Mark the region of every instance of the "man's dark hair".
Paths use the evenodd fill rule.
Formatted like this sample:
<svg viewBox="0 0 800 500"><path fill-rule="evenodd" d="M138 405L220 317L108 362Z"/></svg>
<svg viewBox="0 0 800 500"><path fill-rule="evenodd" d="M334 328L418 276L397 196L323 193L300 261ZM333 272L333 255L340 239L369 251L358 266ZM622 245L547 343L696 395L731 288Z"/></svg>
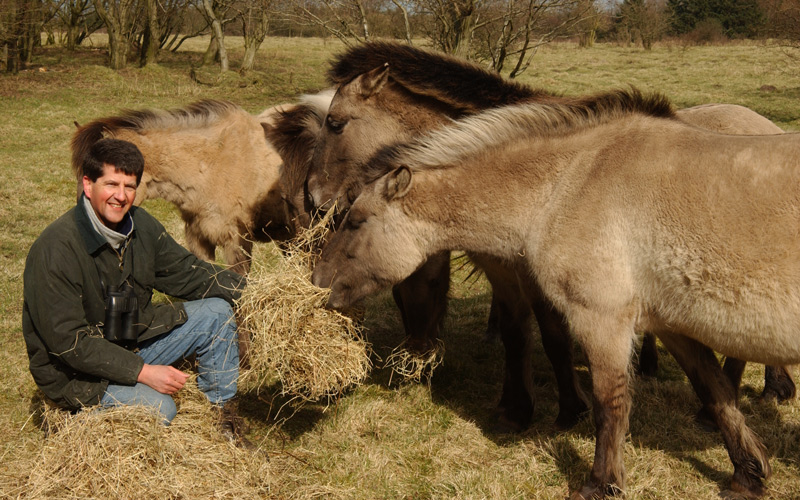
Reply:
<svg viewBox="0 0 800 500"><path fill-rule="evenodd" d="M83 174L94 182L103 175L103 164L113 165L117 170L129 175L136 175L137 184L140 183L144 167L144 158L136 145L127 141L106 138L97 141L90 149L83 162Z"/></svg>

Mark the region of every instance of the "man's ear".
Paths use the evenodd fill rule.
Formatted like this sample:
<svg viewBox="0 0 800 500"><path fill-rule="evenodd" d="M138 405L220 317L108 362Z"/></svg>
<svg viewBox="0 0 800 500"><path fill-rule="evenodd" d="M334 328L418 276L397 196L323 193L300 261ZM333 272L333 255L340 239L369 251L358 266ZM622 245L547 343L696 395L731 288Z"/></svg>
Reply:
<svg viewBox="0 0 800 500"><path fill-rule="evenodd" d="M386 181L384 192L384 196L387 201L397 198L403 197L410 190L412 182L412 173L408 167L402 166L397 168L393 171L386 175Z"/></svg>
<svg viewBox="0 0 800 500"><path fill-rule="evenodd" d="M83 191L88 200L90 197L92 182L88 177L84 175L82 179L83 187Z"/></svg>
<svg viewBox="0 0 800 500"><path fill-rule="evenodd" d="M389 72L389 65L387 63L382 66L369 71L366 73L358 77L355 83L358 84L353 88L365 99L381 91L381 90L388 80Z"/></svg>

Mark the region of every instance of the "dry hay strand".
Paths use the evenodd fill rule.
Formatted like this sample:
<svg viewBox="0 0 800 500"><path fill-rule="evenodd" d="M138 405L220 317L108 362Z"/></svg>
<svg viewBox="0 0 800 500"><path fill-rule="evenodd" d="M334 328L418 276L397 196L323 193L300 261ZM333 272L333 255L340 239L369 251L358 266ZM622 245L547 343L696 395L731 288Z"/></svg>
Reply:
<svg viewBox="0 0 800 500"><path fill-rule="evenodd" d="M170 426L163 425L155 412L142 406L124 406L104 409L94 406L74 414L46 405L43 418L50 431L39 454L34 460L25 485L23 498L185 498L255 498L269 496L273 476L267 455L262 452L251 453L237 448L223 437L216 428L211 405L192 381L176 395L178 413Z"/></svg>
<svg viewBox="0 0 800 500"><path fill-rule="evenodd" d="M403 381L410 382L421 382L423 378L430 378L434 370L442 363L444 354L444 342L438 338L436 344L429 350L420 354L407 349L405 341L392 351L392 352L386 359L384 366L391 369L390 384L392 376L396 374L401 377Z"/></svg>
<svg viewBox="0 0 800 500"><path fill-rule="evenodd" d="M254 261L248 277L248 284L237 304L238 328L250 335L249 368L240 375L241 383L261 388L278 376L281 394L301 402L334 398L352 386L363 383L372 368L371 347L364 339L359 318L364 311L355 310L344 313L325 309L331 290L317 288L311 282L311 272L316 252L327 231L329 216L310 229L304 231L284 248L276 264L268 267Z"/></svg>

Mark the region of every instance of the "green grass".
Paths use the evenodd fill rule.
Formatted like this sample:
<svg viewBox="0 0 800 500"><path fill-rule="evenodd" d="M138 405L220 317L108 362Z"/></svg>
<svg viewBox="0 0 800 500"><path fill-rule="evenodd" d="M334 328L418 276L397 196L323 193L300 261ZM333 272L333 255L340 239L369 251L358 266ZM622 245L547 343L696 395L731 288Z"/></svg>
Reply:
<svg viewBox="0 0 800 500"><path fill-rule="evenodd" d="M444 361L428 384L389 384L390 374L377 362L370 380L329 407L307 405L276 430L270 394L244 393L244 408L254 439L264 439L276 465L275 498L562 498L587 479L594 452L593 425L589 420L562 434L551 428L557 411L554 379L540 348L537 352L534 384L538 401L533 427L518 436L493 431L493 409L502 385L502 347L482 340L490 294L485 281L464 281L462 272L453 278L452 300L443 333L446 348ZM244 77L232 72L221 77L213 67L196 69L196 82L190 78L190 66L200 60L205 45L195 40L177 54L165 54L159 67L113 72L103 66L103 51L86 48L73 55L52 47L40 50L35 59L43 68L0 77L0 169L0 343L0 431L0 497L26 495L12 487L25 479L14 465L15 458L36 456L45 441L31 416L35 408L35 387L27 370L27 359L21 333L22 273L28 248L43 228L74 203L75 187L69 165L69 142L76 122L81 123L128 108L172 108L203 98L227 98L254 113L324 87L325 61L342 46L337 42L314 39L268 39L260 50L256 69ZM780 49L757 42L716 46L658 45L651 51L600 44L590 50L563 43L542 48L521 81L567 94L580 94L632 84L646 90L662 90L681 108L714 101L747 105L788 130L800 130L800 85L796 69ZM699 404L683 375L669 356L663 355L658 379L634 381L634 406L626 455L630 498L659 499L714 498L728 484L733 469L718 434L700 432L691 419ZM767 498L799 498L800 493L800 402L778 405L761 402L757 397L763 383L763 368L749 365L743 387L742 408L750 424L772 452L773 478L769 481ZM366 323L377 356L384 360L404 335L388 292L369 300ZM181 242L182 222L172 206L152 199L145 204ZM231 40L232 68L236 68L243 51ZM584 387L588 387L588 373L583 363L579 367ZM760 90L765 84L775 87L774 91Z"/></svg>

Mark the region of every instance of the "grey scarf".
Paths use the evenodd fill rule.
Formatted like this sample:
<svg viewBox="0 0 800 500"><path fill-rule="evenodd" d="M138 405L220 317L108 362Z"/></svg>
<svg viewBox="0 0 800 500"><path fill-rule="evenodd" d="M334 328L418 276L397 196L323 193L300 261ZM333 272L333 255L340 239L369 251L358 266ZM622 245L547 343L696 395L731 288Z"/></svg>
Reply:
<svg viewBox="0 0 800 500"><path fill-rule="evenodd" d="M88 214L94 228L100 235L102 235L115 250L119 250L123 247L133 230L133 221L129 213L125 215L125 219L120 224L121 228L127 226L128 230L125 234L114 231L101 222L93 208L89 199L84 196L84 208Z"/></svg>

